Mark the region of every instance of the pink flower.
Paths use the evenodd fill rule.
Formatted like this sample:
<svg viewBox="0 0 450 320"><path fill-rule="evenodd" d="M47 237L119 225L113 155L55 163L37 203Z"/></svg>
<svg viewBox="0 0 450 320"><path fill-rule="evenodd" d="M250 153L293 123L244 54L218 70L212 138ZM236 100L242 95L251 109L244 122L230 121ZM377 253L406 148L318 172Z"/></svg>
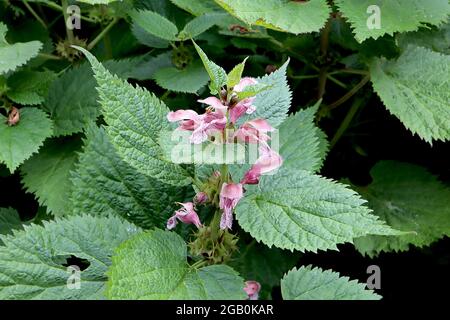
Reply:
<svg viewBox="0 0 450 320"><path fill-rule="evenodd" d="M198 192L195 196L193 200L195 204L202 204L208 201L208 197L206 193L204 192Z"/></svg>
<svg viewBox="0 0 450 320"><path fill-rule="evenodd" d="M184 223L189 224L193 224L198 228L202 227L202 225L199 218L197 214L194 210L194 205L191 201L186 203L179 203L183 207L179 210L175 211L175 213L172 217L168 219L167 224L167 229L171 230L175 227L177 223L177 219Z"/></svg>
<svg viewBox="0 0 450 320"><path fill-rule="evenodd" d="M261 289L261 285L256 281L250 280L251 281L246 281L245 284L244 290L247 294L248 296L248 300L258 300L259 296L259 293Z"/></svg>
<svg viewBox="0 0 450 320"><path fill-rule="evenodd" d="M244 177L241 181L241 184L255 184L259 183L259 179L262 174L268 173L278 168L282 165L283 161L282 157L276 152L271 149L268 145L264 143L259 147L259 151L261 155L257 160L252 166L250 170L245 173Z"/></svg>
<svg viewBox="0 0 450 320"><path fill-rule="evenodd" d="M240 82L235 86L234 86L233 90L236 92L242 92L246 86L251 85L257 84L257 80L253 78L249 77L245 77L240 80Z"/></svg>
<svg viewBox="0 0 450 320"><path fill-rule="evenodd" d="M219 207L223 210L223 212L220 223L220 229L231 229L233 220L232 213L233 210L236 206L239 201L243 196L243 189L242 184L228 183L223 183L220 195Z"/></svg>
<svg viewBox="0 0 450 320"><path fill-rule="evenodd" d="M223 105L221 101L217 98L212 96L213 97L209 97L203 100L197 100L198 102L206 104L214 108L216 112L220 113L223 115L225 115L227 110L227 106Z"/></svg>
<svg viewBox="0 0 450 320"><path fill-rule="evenodd" d="M256 107L252 104L255 98L256 97L250 97L242 100L237 103L234 107L230 108L230 113L229 111L230 117L230 121L231 123L235 123L244 113L249 114L253 113L256 109Z"/></svg>
<svg viewBox="0 0 450 320"><path fill-rule="evenodd" d="M262 119L255 119L245 123L236 131L234 135L238 140L242 142L255 143L259 141L267 142L271 138L265 133L270 132L275 130L266 120Z"/></svg>
<svg viewBox="0 0 450 320"><path fill-rule="evenodd" d="M219 112L208 112L202 115L202 119L199 126L194 130L190 138L190 142L194 144L200 144L208 139L208 136L215 134L217 131L221 131L225 129L227 121L226 116Z"/></svg>
<svg viewBox="0 0 450 320"><path fill-rule="evenodd" d="M169 122L176 122L180 121L179 129L182 130L192 131L199 126L201 122L203 117L202 115L198 115L196 111L190 110L178 110L174 112L172 111L168 113L167 118Z"/></svg>

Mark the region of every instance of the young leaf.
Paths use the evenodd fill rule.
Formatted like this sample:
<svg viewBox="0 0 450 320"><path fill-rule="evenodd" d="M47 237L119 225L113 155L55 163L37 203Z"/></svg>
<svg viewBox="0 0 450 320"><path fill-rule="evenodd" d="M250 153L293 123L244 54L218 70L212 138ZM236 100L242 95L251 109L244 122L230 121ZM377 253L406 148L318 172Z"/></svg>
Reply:
<svg viewBox="0 0 450 320"><path fill-rule="evenodd" d="M281 287L282 295L284 300L378 300L382 297L370 290L365 289L367 284L359 283L355 280L351 280L347 277L342 277L337 273L330 270L323 270L319 268L313 268L308 266L297 269L295 268L288 272L281 281Z"/></svg>
<svg viewBox="0 0 450 320"><path fill-rule="evenodd" d="M130 16L133 20L133 22L137 24L147 32L157 37L170 41L174 41L178 40L177 36L178 32L177 26L164 17L155 12L147 10L142 11L131 11Z"/></svg>
<svg viewBox="0 0 450 320"><path fill-rule="evenodd" d="M7 168L12 172L41 147L45 139L52 135L52 123L41 109L27 107L20 109L20 121L15 126L9 126L6 123L6 118L0 114L0 161L6 164Z"/></svg>
<svg viewBox="0 0 450 320"><path fill-rule="evenodd" d="M392 229L375 216L370 214L371 210L364 206L365 201L360 198L355 192L343 185L303 170L291 170L282 168L275 175L263 176L257 188L249 188L244 197L238 204L236 210L236 216L242 228L253 236L257 241L261 241L270 247L273 245L279 248L300 251L337 250L337 244L353 241L353 238L369 234L395 235L402 233Z"/></svg>
<svg viewBox="0 0 450 320"><path fill-rule="evenodd" d="M200 89L207 84L209 78L208 75L200 61L195 61L183 69L178 69L174 67L170 67L162 68L156 71L153 75L153 77L158 85L166 89L176 92L196 93Z"/></svg>
<svg viewBox="0 0 450 320"><path fill-rule="evenodd" d="M318 31L323 27L329 16L331 10L326 0L311 0L307 2L281 0L214 0L231 14L236 17L251 25L257 25L272 29L296 34L313 32Z"/></svg>
<svg viewBox="0 0 450 320"><path fill-rule="evenodd" d="M340 10L349 21L354 29L356 39L361 42L369 38L376 39L386 34L392 35L396 32L416 31L418 28L427 24L438 25L446 21L450 11L450 3L446 0L399 0L395 1L387 0L336 0L336 4ZM378 17L380 25L375 24Z"/></svg>
<svg viewBox="0 0 450 320"><path fill-rule="evenodd" d="M0 299L43 299L47 300L74 299L104 299L103 293L107 279L105 273L111 262L112 250L122 242L141 231L137 227L116 217L107 217L99 218L88 216L75 216L69 219L59 219L49 222L44 222L44 226L34 224L25 227L23 231L15 232L13 236L0 236L5 245L0 247ZM79 289L70 288L69 284L75 279L70 277L74 274L67 266L67 259L72 256L78 258L78 265L73 262L72 268L86 268L80 271ZM80 265L83 260L85 265Z"/></svg>
<svg viewBox="0 0 450 320"><path fill-rule="evenodd" d="M208 58L201 48L194 42L194 45L203 63L205 68L208 73L211 80L210 89L212 94L220 94L220 88L226 84L227 79L227 75L224 69L208 59Z"/></svg>
<svg viewBox="0 0 450 320"><path fill-rule="evenodd" d="M7 27L4 23L0 22L0 74L3 74L12 71L28 62L32 58L36 56L42 48L42 43L39 41L32 41L24 43L9 44L6 40Z"/></svg>
<svg viewBox="0 0 450 320"><path fill-rule="evenodd" d="M70 171L74 168L78 157L76 153L81 147L79 139L70 138L66 139L56 139L48 141L38 153L24 163L21 169L22 177L22 181L27 191L35 194L40 205L47 207L47 211L51 213L55 216L62 216L67 215L72 211L71 204L68 200L72 185L70 179Z"/></svg>
<svg viewBox="0 0 450 320"><path fill-rule="evenodd" d="M430 143L434 140L441 140L445 141L450 139L450 110L449 106L450 96L450 57L424 48L409 46L397 60L387 61L383 59L376 59L370 66L371 77L374 89L378 94L389 111L401 120L404 125L414 134L418 134L421 138Z"/></svg>
<svg viewBox="0 0 450 320"><path fill-rule="evenodd" d="M88 214L96 216L118 215L144 228L159 227L164 227L167 219L179 206L175 202L182 202L186 195L186 189L167 185L140 173L119 157L108 138L104 129L93 126L87 129L84 150L72 175L73 188L70 196L74 214Z"/></svg>
<svg viewBox="0 0 450 320"><path fill-rule="evenodd" d="M108 125L107 132L120 156L132 166L142 173L150 176L162 182L178 186L188 185L191 181L188 172L179 165L161 159L163 152L157 141L159 132L172 128L166 117L169 110L163 102L157 99L155 95L137 86L135 87L114 76L87 51L82 48L76 47L84 53L91 63L98 85L97 86L105 120Z"/></svg>
<svg viewBox="0 0 450 320"><path fill-rule="evenodd" d="M355 245L361 253L373 256L383 251L403 251L408 250L410 244L420 247L427 246L446 235L450 237L450 189L445 186L423 168L415 165L391 161L383 161L376 164L371 173L373 181L368 187L362 188L355 187L368 202L369 207L373 209L374 213L395 229L415 232L397 236L369 236L355 239Z"/></svg>
<svg viewBox="0 0 450 320"><path fill-rule="evenodd" d="M245 63L248 58L249 57L246 57L243 62L242 62L237 65L231 70L227 76L227 87L230 88L234 87L236 85L240 82L245 65Z"/></svg>
<svg viewBox="0 0 450 320"><path fill-rule="evenodd" d="M9 77L7 82L10 89L7 93L8 98L17 103L23 105L38 105L44 102L47 95L48 89L53 80L56 78L56 74L51 71L36 72L32 71L20 71L15 73L10 77Z"/></svg>
<svg viewBox="0 0 450 320"><path fill-rule="evenodd" d="M243 290L244 282L233 269L225 265L214 265L197 269L187 264L187 248L183 239L175 233L156 229L136 236L120 245L112 259L113 263L108 272L108 282L106 296L110 299L175 300L226 300L230 299L243 300L246 296Z"/></svg>
<svg viewBox="0 0 450 320"><path fill-rule="evenodd" d="M206 31L212 27L219 22L222 18L226 17L226 14L218 12L220 13L209 13L201 15L188 22L180 32L177 38L183 41L185 40L194 38Z"/></svg>

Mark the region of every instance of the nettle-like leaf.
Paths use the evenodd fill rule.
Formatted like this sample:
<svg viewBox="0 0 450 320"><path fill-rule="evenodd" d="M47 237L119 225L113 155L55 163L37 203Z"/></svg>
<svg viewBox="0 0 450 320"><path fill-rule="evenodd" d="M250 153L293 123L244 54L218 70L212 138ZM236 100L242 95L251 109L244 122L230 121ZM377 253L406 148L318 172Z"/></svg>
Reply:
<svg viewBox="0 0 450 320"><path fill-rule="evenodd" d="M236 216L242 228L249 233L257 240L262 242L270 247L273 245L279 248L300 251L337 250L337 244L353 241L353 238L369 234L394 235L402 233L392 229L374 215L370 214L371 210L364 205L366 201L362 199L353 191L341 184L303 170L292 170L283 167L276 174L262 177L258 187L249 188L236 207Z"/></svg>
<svg viewBox="0 0 450 320"><path fill-rule="evenodd" d="M256 79L259 85L267 86L257 94L253 103L256 107L256 111L250 115L246 115L241 118L239 122L241 123L248 120L256 118L262 118L267 120L272 126L277 127L286 119L290 107L292 95L287 82L286 73L287 67L289 63L289 59L276 71L268 75Z"/></svg>
<svg viewBox="0 0 450 320"><path fill-rule="evenodd" d="M162 68L156 71L153 75L153 77L158 85L164 88L175 92L196 93L200 89L206 85L209 79L208 75L200 61L195 61L183 69L179 69L175 67L170 67Z"/></svg>
<svg viewBox="0 0 450 320"><path fill-rule="evenodd" d="M244 282L233 269L225 265L217 265L209 266L197 269L187 264L187 248L183 239L175 233L156 229L136 236L120 245L112 259L113 263L108 273L107 297L111 299L138 299L167 300L171 299L186 300L219 300L238 299L243 300L246 296L243 290Z"/></svg>
<svg viewBox="0 0 450 320"><path fill-rule="evenodd" d="M0 74L6 73L10 71L14 71L16 68L21 66L25 64L32 58L36 56L42 48L43 44L39 41L33 41L22 43L9 44L6 40L6 34L8 30L7 26L4 23L0 22Z"/></svg>
<svg viewBox="0 0 450 320"><path fill-rule="evenodd" d="M132 21L137 24L147 32L157 37L170 41L174 41L178 40L177 36L178 32L178 29L175 24L174 24L166 18L155 12L148 10L141 11L134 11L130 13L130 17L134 20Z"/></svg>
<svg viewBox="0 0 450 320"><path fill-rule="evenodd" d="M301 169L309 171L316 171L320 169L326 154L327 146L326 139L323 138L323 133L314 123L314 117L321 102L320 100L316 105L307 109L301 110L294 115L289 116L279 127L279 152L283 159L283 168Z"/></svg>
<svg viewBox="0 0 450 320"><path fill-rule="evenodd" d="M388 110L400 120L412 133L417 134L423 139L431 144L433 140L441 140L445 141L450 139L450 109L449 105L450 97L450 57L421 47L409 46L397 60L387 61L383 59L375 59L369 68L374 89L378 94Z"/></svg>
<svg viewBox="0 0 450 320"><path fill-rule="evenodd" d="M6 123L6 118L0 114L0 161L6 164L7 168L12 172L41 147L45 139L52 135L52 122L42 110L35 108L28 107L20 109L20 119L19 123L13 126L9 126Z"/></svg>
<svg viewBox="0 0 450 320"><path fill-rule="evenodd" d="M351 280L347 277L340 277L339 273L334 272L330 270L323 270L319 268L312 268L311 265L297 269L295 268L288 272L281 281L281 287L282 295L284 300L378 300L382 297L370 290L365 289L366 284L359 283L355 280Z"/></svg>
<svg viewBox="0 0 450 320"><path fill-rule="evenodd" d="M416 32L409 32L400 34L396 37L398 41L400 47L405 48L409 45L424 47L443 54L450 55L450 21L438 28L422 28Z"/></svg>
<svg viewBox="0 0 450 320"><path fill-rule="evenodd" d="M12 208L0 208L0 235L12 234L13 230L22 228L22 223L20 218L16 210ZM3 243L1 239L0 240L0 246L4 244Z"/></svg>
<svg viewBox="0 0 450 320"><path fill-rule="evenodd" d="M95 57L83 48L76 47L85 54L91 64L98 84L97 88L105 119L108 126L106 130L119 154L123 159L140 172L165 183L177 186L182 186L190 184L191 180L187 171L179 165L163 160L163 152L158 142L159 132L169 130L171 126L166 117L169 110L166 105L153 94L137 86L135 87L113 75L97 61Z"/></svg>
<svg viewBox="0 0 450 320"><path fill-rule="evenodd" d="M97 216L118 215L135 223L139 226L146 228L156 227L164 227L167 219L179 206L175 204L175 201L183 202L186 192L184 188L174 187L160 182L148 176L142 174L122 160L116 152L112 144L109 140L104 129L92 126L87 131L87 138L85 142L84 152L80 156L79 162L72 174L73 185L71 199L74 214L81 214L85 213Z"/></svg>
<svg viewBox="0 0 450 320"><path fill-rule="evenodd" d="M391 161L383 161L376 164L371 173L374 181L367 187L355 187L368 202L369 207L373 209L375 214L385 221L388 225L399 230L408 231L414 231L400 236L371 236L355 239L355 246L361 253L373 256L383 251L403 251L408 250L410 245L421 247L429 245L446 235L450 237L450 189L445 186L423 168L415 165Z"/></svg>
<svg viewBox="0 0 450 320"><path fill-rule="evenodd" d="M15 73L10 77L8 79L7 83L10 90L7 91L7 97L16 103L23 105L38 105L44 102L49 86L56 77L55 73L51 71L36 72L34 71L21 71Z"/></svg>
<svg viewBox="0 0 450 320"><path fill-rule="evenodd" d="M227 78L227 87L230 88L234 87L236 85L240 82L245 66L246 61L248 58L249 57L245 58L243 62L238 64L228 73Z"/></svg>
<svg viewBox="0 0 450 320"><path fill-rule="evenodd" d="M227 16L227 14L219 12L214 13L207 13L194 18L193 20L189 21L179 33L177 37L181 41L194 38L206 31L215 25L219 23L219 21Z"/></svg>
<svg viewBox="0 0 450 320"><path fill-rule="evenodd" d="M56 216L63 216L69 214L72 210L71 204L68 200L71 190L70 171L74 169L78 157L76 153L81 147L79 139L69 138L67 139L57 139L49 140L39 152L31 158L25 162L21 168L22 177L22 181L27 191L35 194L41 206L47 206L47 211Z"/></svg>
<svg viewBox="0 0 450 320"><path fill-rule="evenodd" d="M272 29L296 34L313 32L318 31L325 25L331 11L326 0L311 0L306 2L283 0L254 0L250 1L244 0L217 0L215 1L231 14L250 25L257 25Z"/></svg>
<svg viewBox="0 0 450 320"><path fill-rule="evenodd" d="M194 42L194 45L198 53L211 80L210 89L212 94L220 94L220 88L226 84L227 79L227 75L224 69L216 64L210 60L201 48Z"/></svg>
<svg viewBox="0 0 450 320"><path fill-rule="evenodd" d="M140 43L149 47L154 48L167 48L170 44L169 40L162 39L149 33L135 22L133 22L132 25L132 32L134 36L138 41Z"/></svg>
<svg viewBox="0 0 450 320"><path fill-rule="evenodd" d="M418 30L418 28L427 24L438 25L446 21L450 11L450 5L448 0L398 0L394 1L388 0L336 0L336 4L340 10L349 21L354 29L356 39L361 42L369 38L376 39L386 34L392 35L396 32L405 32ZM373 25L377 17L372 15L379 15L380 26Z"/></svg>
<svg viewBox="0 0 450 320"><path fill-rule="evenodd" d="M206 13L210 13L215 11L219 11L222 9L212 0L193 1L191 0L170 0L172 3L184 10L196 16L198 16L202 15Z"/></svg>
<svg viewBox="0 0 450 320"><path fill-rule="evenodd" d="M50 300L61 299L104 299L104 291L107 278L105 274L111 263L111 257L113 249L126 240L140 231L137 227L117 217L107 217L75 216L68 219L59 219L49 222L45 221L43 226L35 225L25 226L23 231L16 231L13 236L0 236L5 245L0 247L0 299L46 299ZM75 257L89 265L79 273L80 278L79 289L71 288L68 284L73 284L73 272L67 266L67 259ZM74 262L73 267L83 268L83 265L78 265Z"/></svg>

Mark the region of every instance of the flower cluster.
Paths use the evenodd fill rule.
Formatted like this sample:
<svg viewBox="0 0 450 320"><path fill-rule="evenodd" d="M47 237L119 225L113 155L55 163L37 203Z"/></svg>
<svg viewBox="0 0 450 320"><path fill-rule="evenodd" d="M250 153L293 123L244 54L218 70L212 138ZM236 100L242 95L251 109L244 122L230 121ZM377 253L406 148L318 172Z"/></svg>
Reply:
<svg viewBox="0 0 450 320"><path fill-rule="evenodd" d="M255 78L245 77L233 88L231 93L224 89L219 98L211 97L197 101L208 105L205 113L199 114L192 110L177 110L168 114L167 119L171 122L178 122L180 126L176 129L191 132L189 140L193 144L200 144L206 141L214 141L214 143L232 143L237 142L258 144L259 158L245 174L239 183L230 182L225 176L220 190L219 206L222 211L220 229L231 229L233 218L233 210L244 195L244 184L258 184L260 176L276 169L281 166L283 161L280 155L269 147L270 136L267 134L275 130L265 119L256 118L238 125L236 121L244 115L254 113L256 108L253 104L255 97L238 98L240 93L248 86L258 84ZM175 227L177 217L182 222L194 224L199 227L200 222L194 222L198 217L189 202L189 207L183 204L183 209L176 212L174 216L169 219L168 229ZM227 129L231 130L231 134L226 134Z"/></svg>

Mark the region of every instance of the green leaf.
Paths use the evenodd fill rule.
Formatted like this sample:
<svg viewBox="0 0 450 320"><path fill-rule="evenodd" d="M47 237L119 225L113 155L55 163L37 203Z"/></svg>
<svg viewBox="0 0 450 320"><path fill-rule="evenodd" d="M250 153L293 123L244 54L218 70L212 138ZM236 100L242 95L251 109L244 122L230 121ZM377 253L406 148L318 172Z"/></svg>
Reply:
<svg viewBox="0 0 450 320"><path fill-rule="evenodd" d="M299 111L294 115L289 116L279 127L279 135L280 145L279 152L283 159L283 168L301 169L314 172L319 170L322 164L324 155L321 144L322 131L314 125L314 118L321 101L319 101L315 106Z"/></svg>
<svg viewBox="0 0 450 320"><path fill-rule="evenodd" d="M152 48L167 48L170 44L170 42L168 41L155 36L149 33L137 24L138 23L133 22L132 27L132 32L135 38L142 44Z"/></svg>
<svg viewBox="0 0 450 320"><path fill-rule="evenodd" d="M248 58L247 56L242 63L240 63L233 68L229 73L227 76L227 87L230 88L234 87L236 85L240 82L245 65L245 63Z"/></svg>
<svg viewBox="0 0 450 320"><path fill-rule="evenodd" d="M450 56L450 21L438 28L423 28L416 32L411 32L399 34L397 37L398 41L400 47L406 48L410 44L417 46L428 48L434 51L442 53Z"/></svg>
<svg viewBox="0 0 450 320"><path fill-rule="evenodd" d="M72 174L73 189L70 196L74 214L81 214L85 213L96 216L118 215L144 228L159 227L164 227L169 216L179 207L174 201L182 202L187 191L183 188L169 186L138 172L119 157L103 129L92 126L87 130L84 151L80 156L79 162Z"/></svg>
<svg viewBox="0 0 450 320"><path fill-rule="evenodd" d="M16 210L12 208L0 208L0 235L12 234L14 229L22 229L22 222ZM1 239L0 240L0 246L4 244L3 243Z"/></svg>
<svg viewBox="0 0 450 320"><path fill-rule="evenodd" d="M42 145L45 139L52 135L52 123L41 109L27 107L20 109L20 122L14 126L8 126L6 123L6 118L0 114L0 161L6 164L7 168L12 172L14 172L16 168L34 153L37 152Z"/></svg>
<svg viewBox="0 0 450 320"><path fill-rule="evenodd" d="M6 40L7 27L4 23L0 22L0 74L6 73L10 71L14 71L16 68L21 66L27 63L31 58L35 57L42 48L43 44L39 41L33 41L22 43L9 44Z"/></svg>
<svg viewBox="0 0 450 320"><path fill-rule="evenodd" d="M69 219L59 219L49 222L44 222L44 226L36 225L25 226L23 231L14 232L14 236L0 236L6 246L0 246L0 299L42 299L46 300L75 299L104 299L103 294L107 278L105 274L111 263L111 256L114 248L124 241L140 231L137 227L116 217L99 218L88 216L75 216ZM88 267L80 272L80 288L76 290L68 288L67 284L72 283L70 277L73 273L68 270L66 259L71 256L86 260Z"/></svg>
<svg viewBox="0 0 450 320"><path fill-rule="evenodd" d="M237 95L240 100L250 97L256 96L259 93L272 87L270 86L272 85L267 85L260 83L257 84L249 85L244 88L243 91L237 92Z"/></svg>
<svg viewBox="0 0 450 320"><path fill-rule="evenodd" d="M253 236L257 241L261 241L270 247L274 246L284 249L315 252L319 249L324 250L330 249L337 250L337 244L351 242L356 237L369 234L375 234L392 235L401 233L392 229L374 215L370 214L371 210L364 206L365 201L354 192L343 185L303 170L291 170L282 168L275 175L263 176L258 186L247 190L245 196L238 204L236 210L236 216L242 228Z"/></svg>
<svg viewBox="0 0 450 320"><path fill-rule="evenodd" d="M272 29L296 34L313 32L318 31L325 25L331 11L326 0L311 0L306 2L283 0L216 0L217 3L234 16L251 25L257 25Z"/></svg>
<svg viewBox="0 0 450 320"><path fill-rule="evenodd" d="M21 169L22 177L22 181L27 191L35 194L40 205L46 206L48 211L56 216L63 216L68 214L72 211L71 204L68 200L72 186L70 179L70 171L74 169L78 157L76 153L80 148L81 144L79 139L70 138L68 139L55 139L48 141L38 153L24 163Z"/></svg>
<svg viewBox="0 0 450 320"><path fill-rule="evenodd" d="M286 119L291 103L291 92L287 82L286 72L289 61L288 59L277 71L256 79L259 85L266 85L268 87L257 94L253 103L256 107L256 111L250 115L241 116L240 123L256 118L262 118L267 120L272 126L277 127Z"/></svg>
<svg viewBox="0 0 450 320"><path fill-rule="evenodd" d="M116 1L119 1L117 0L78 0L76 1L81 2L93 5L104 4L106 5Z"/></svg>
<svg viewBox="0 0 450 320"><path fill-rule="evenodd" d="M401 56L396 60L387 61L383 59L376 59L370 66L371 77L374 89L378 94L388 110L394 115L414 134L418 134L421 138L430 143L434 140L441 140L445 141L450 139L450 109L449 105L450 97L450 57L424 48L409 46Z"/></svg>
<svg viewBox="0 0 450 320"><path fill-rule="evenodd" d="M191 181L187 171L179 165L163 160L163 152L161 147L158 143L159 132L168 130L172 128L166 117L169 110L163 102L157 99L155 95L143 89L138 86L134 87L108 72L90 53L82 48L76 47L84 53L91 63L98 85L97 86L105 120L108 125L107 132L119 154L123 159L140 172L156 179L162 182L177 186L189 185Z"/></svg>
<svg viewBox="0 0 450 320"><path fill-rule="evenodd" d="M209 266L197 269L187 264L187 248L183 239L175 233L156 229L136 236L120 245L112 259L113 263L108 272L109 277L106 295L111 299L169 300L173 299L182 300L219 300L238 299L243 300L246 296L243 290L244 285L243 281L232 268L224 265L217 265Z"/></svg>
<svg viewBox="0 0 450 320"><path fill-rule="evenodd" d="M47 95L48 89L53 80L56 78L56 74L51 71L38 72L30 71L22 71L14 73L11 77L9 77L7 82L9 87L11 88L7 93L8 98L17 103L23 105L37 105L43 103Z"/></svg>
<svg viewBox="0 0 450 320"><path fill-rule="evenodd" d="M373 209L375 214L395 229L414 232L399 236L371 236L355 239L355 245L361 253L374 256L383 251L403 251L408 250L410 245L420 247L427 246L446 235L450 237L450 189L446 187L432 175L423 168L415 165L391 161L383 161L376 164L371 173L373 180L369 187L354 187L368 201L369 207Z"/></svg>
<svg viewBox="0 0 450 320"><path fill-rule="evenodd" d="M337 5L339 9L350 22L354 30L356 39L361 42L369 38L376 39L386 34L392 35L396 32L416 31L419 27L427 25L425 24L439 25L447 20L447 18L450 13L450 5L448 0L398 0L394 1L388 0L336 0L335 4ZM372 28L372 24L371 17L377 12L368 9L372 6L378 6L380 15L380 28Z"/></svg>
<svg viewBox="0 0 450 320"><path fill-rule="evenodd" d="M208 73L211 80L210 89L212 94L219 94L221 87L225 85L227 80L227 75L224 69L213 62L209 60L207 56L199 46L194 42L194 45L203 63L205 68Z"/></svg>
<svg viewBox="0 0 450 320"><path fill-rule="evenodd" d="M319 268L313 268L309 266L298 269L295 268L288 272L281 281L281 287L282 295L284 300L378 300L382 297L370 290L365 289L366 284L359 283L355 280L351 280L347 277L340 277L339 273L334 272L330 270L323 270Z"/></svg>
<svg viewBox="0 0 450 320"><path fill-rule="evenodd" d="M171 91L177 92L196 93L200 89L207 84L209 78L208 75L200 61L195 61L183 69L178 69L174 67L170 67L162 68L156 71L153 75L153 77L159 86L160 86Z"/></svg>
<svg viewBox="0 0 450 320"><path fill-rule="evenodd" d="M184 10L192 14L193 15L198 16L216 11L220 11L222 9L212 0L193 1L191 0L170 0L172 3Z"/></svg>
<svg viewBox="0 0 450 320"><path fill-rule="evenodd" d="M130 17L134 20L132 21L137 24L147 32L157 37L170 41L174 41L178 40L177 36L178 32L176 25L164 17L155 12L147 10L141 11L134 11L130 13Z"/></svg>
<svg viewBox="0 0 450 320"><path fill-rule="evenodd" d="M188 22L180 32L178 35L178 39L183 40L191 39L196 37L209 29L218 23L222 19L227 16L226 14L218 12L220 13L207 13L199 16Z"/></svg>

